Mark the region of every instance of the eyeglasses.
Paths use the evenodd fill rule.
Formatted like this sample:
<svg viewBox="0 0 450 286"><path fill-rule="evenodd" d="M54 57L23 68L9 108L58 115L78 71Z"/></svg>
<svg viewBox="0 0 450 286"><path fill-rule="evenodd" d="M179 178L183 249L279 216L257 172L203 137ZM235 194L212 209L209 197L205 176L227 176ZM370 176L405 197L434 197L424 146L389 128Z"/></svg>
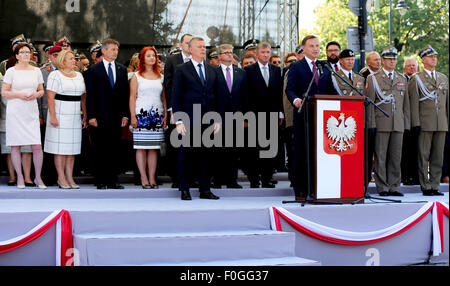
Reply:
<svg viewBox="0 0 450 286"><path fill-rule="evenodd" d="M340 50L338 49L331 49L333 50L329 49L331 50L327 50L327 52L340 52Z"/></svg>
<svg viewBox="0 0 450 286"><path fill-rule="evenodd" d="M279 60L277 61L272 61L272 64L281 64L281 61Z"/></svg>
<svg viewBox="0 0 450 286"><path fill-rule="evenodd" d="M292 60L288 60L287 63L292 63L298 61L295 59L290 59Z"/></svg>
<svg viewBox="0 0 450 286"><path fill-rule="evenodd" d="M31 52L29 51L20 51L19 54L31 54Z"/></svg>
<svg viewBox="0 0 450 286"><path fill-rule="evenodd" d="M223 52L220 54L231 55L234 53L232 52Z"/></svg>

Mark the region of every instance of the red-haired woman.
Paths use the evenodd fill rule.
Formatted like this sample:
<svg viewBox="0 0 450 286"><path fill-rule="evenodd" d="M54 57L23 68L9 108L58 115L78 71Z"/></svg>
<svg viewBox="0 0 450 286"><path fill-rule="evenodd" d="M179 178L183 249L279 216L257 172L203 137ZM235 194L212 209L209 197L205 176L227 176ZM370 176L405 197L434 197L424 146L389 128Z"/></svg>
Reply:
<svg viewBox="0 0 450 286"><path fill-rule="evenodd" d="M140 61L138 70L133 76L130 81L130 105L131 125L133 128L133 133L134 149L136 149L136 159L141 177L141 184L144 189L158 188L155 176L157 161L157 151L164 140L164 130L167 120L167 113L165 96L163 86L163 77L159 71L158 61L158 54L155 48L151 47L145 47L140 54Z"/></svg>

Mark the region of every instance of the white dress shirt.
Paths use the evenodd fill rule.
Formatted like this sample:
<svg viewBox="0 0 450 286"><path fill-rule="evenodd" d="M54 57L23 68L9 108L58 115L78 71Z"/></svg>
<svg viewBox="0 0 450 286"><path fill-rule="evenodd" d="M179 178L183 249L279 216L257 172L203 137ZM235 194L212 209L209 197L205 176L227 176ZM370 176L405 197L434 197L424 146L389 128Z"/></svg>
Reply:
<svg viewBox="0 0 450 286"><path fill-rule="evenodd" d="M383 68L383 70L387 77L388 77L392 80L394 79L394 71L390 72L386 70ZM392 74L392 77L389 77L389 72L390 73Z"/></svg>
<svg viewBox="0 0 450 286"><path fill-rule="evenodd" d="M348 71L342 68L343 69L341 69L344 74L350 79L350 76L349 76L352 72L353 71ZM352 75L352 79L353 81L353 77Z"/></svg>
<svg viewBox="0 0 450 286"><path fill-rule="evenodd" d="M114 78L114 82L116 82L116 70L115 61L114 61L112 62L111 63L111 67L113 74ZM106 71L109 77L108 71L109 67L109 65L110 61L109 63L107 60L103 59L103 63L105 67Z"/></svg>
<svg viewBox="0 0 450 286"><path fill-rule="evenodd" d="M200 77L200 75L199 71L198 64L202 64L202 68L203 76L206 82L205 64L203 60L201 63L196 62L195 60L191 59L192 64L193 64L196 71L199 77Z"/></svg>
<svg viewBox="0 0 450 286"><path fill-rule="evenodd" d="M226 80L226 72L227 74L226 69L229 68L230 70L231 81L233 84L233 67L232 63L230 66L223 65L225 64L220 64L220 66L221 66L224 77Z"/></svg>
<svg viewBox="0 0 450 286"><path fill-rule="evenodd" d="M425 68L424 69L424 70L432 79L436 80L436 75L435 70L431 71L430 71Z"/></svg>

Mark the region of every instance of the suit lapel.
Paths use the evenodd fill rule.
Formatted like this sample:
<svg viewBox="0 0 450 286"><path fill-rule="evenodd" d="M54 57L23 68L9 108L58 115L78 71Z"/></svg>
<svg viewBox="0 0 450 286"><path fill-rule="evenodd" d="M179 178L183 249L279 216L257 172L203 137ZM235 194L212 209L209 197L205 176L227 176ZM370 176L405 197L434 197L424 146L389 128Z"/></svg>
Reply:
<svg viewBox="0 0 450 286"><path fill-rule="evenodd" d="M191 72L194 76L200 85L202 85L201 80L198 73L197 72L197 67L195 67L193 62L192 61L188 61L190 62L184 63L188 66L186 67L191 70ZM206 77L205 79L205 85L206 83ZM206 72L206 67L205 70Z"/></svg>

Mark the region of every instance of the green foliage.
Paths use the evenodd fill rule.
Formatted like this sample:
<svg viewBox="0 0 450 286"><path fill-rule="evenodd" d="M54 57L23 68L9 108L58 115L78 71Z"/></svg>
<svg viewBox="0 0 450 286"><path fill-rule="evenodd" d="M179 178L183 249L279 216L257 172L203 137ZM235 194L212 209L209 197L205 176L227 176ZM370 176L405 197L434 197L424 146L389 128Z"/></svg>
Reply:
<svg viewBox="0 0 450 286"><path fill-rule="evenodd" d="M448 75L449 71L449 0L405 0L409 8L404 16L401 16L399 12L395 9L397 1L393 0L392 19L392 45L396 47L399 52L399 58L397 66L397 71L402 71L403 62L405 58L413 56L417 58L417 52L429 44L439 52L437 70ZM326 0L316 8L315 13L317 17L317 27L311 31L301 31L300 38L311 33L319 36L323 47L321 56L325 58L325 46L327 42L335 40L341 43L342 48L346 48L347 44L346 30L347 26L357 26L357 17L348 9L348 0ZM373 28L375 50L379 52L385 47L389 46L389 0L374 0L375 4L368 16L368 25ZM378 6L380 9L373 9ZM421 64L420 58L418 61Z"/></svg>

